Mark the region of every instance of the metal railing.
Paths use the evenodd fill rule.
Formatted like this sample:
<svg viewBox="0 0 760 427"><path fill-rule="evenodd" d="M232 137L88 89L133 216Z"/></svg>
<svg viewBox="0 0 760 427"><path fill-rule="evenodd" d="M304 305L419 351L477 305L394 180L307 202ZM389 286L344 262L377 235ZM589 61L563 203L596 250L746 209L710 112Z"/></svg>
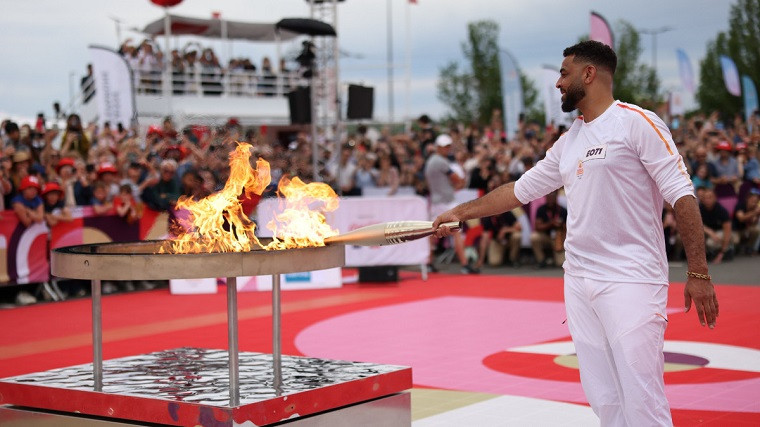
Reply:
<svg viewBox="0 0 760 427"><path fill-rule="evenodd" d="M173 72L168 75L169 83L168 88L172 95L243 97L273 96L285 96L294 88L307 82L296 72L290 72L274 74L265 74L257 71L237 70L208 69L206 70L194 70L190 72ZM138 94L156 94L163 95L163 81L165 74L158 70L149 72L139 71L134 71L135 87Z"/></svg>
<svg viewBox="0 0 760 427"><path fill-rule="evenodd" d="M299 72L295 71L273 74L265 74L258 71L214 69L212 70L197 70L181 72L173 72L168 75L169 82L168 89L172 95L184 96L243 97L280 97L285 96L296 87L308 84L308 80L301 77ZM134 87L137 94L164 96L164 82L165 74L161 70L149 71L133 70ZM70 102L70 107L88 103L94 101L95 84L89 84L79 91Z"/></svg>

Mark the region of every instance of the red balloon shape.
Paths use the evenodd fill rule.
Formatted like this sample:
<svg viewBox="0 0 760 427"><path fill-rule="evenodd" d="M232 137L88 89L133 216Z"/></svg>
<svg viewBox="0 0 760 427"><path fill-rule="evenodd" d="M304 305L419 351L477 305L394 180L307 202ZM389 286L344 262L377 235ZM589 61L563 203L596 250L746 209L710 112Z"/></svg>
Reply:
<svg viewBox="0 0 760 427"><path fill-rule="evenodd" d="M170 7L175 6L182 2L182 0L149 0L153 3L159 6L164 7Z"/></svg>

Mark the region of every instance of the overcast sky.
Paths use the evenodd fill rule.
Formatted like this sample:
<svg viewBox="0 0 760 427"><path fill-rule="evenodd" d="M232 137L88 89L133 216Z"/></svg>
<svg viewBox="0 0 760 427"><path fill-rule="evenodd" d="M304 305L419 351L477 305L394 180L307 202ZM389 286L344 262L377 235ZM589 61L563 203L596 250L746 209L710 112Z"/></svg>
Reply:
<svg viewBox="0 0 760 427"><path fill-rule="evenodd" d="M636 1L570 0L418 0L417 5L408 5L408 0L391 0L393 21L395 117L425 113L438 117L447 110L437 99L436 86L439 68L452 60L462 60L461 42L465 40L467 23L490 18L500 25L499 45L512 52L525 73L536 79L543 64L560 65L563 48L577 41L578 37L588 33L590 10L602 14L614 26L622 18L643 30L669 26L673 29L657 36L657 66L665 88L679 87L675 49L682 48L687 52L696 71L705 51L706 43L727 28L729 11L734 0L640 0ZM145 0L0 0L0 118L13 114L31 117L41 111L51 115L53 99L68 104L70 90L77 88L89 60L87 45L96 44L117 47L116 18L123 22L121 36L141 40L142 36L128 28L140 28L163 15L162 9ZM375 86L375 118L388 116L386 56L388 0L347 0L338 6L338 32L341 49L355 56L341 61L341 81ZM171 13L196 17L210 17L213 11L220 11L223 18L242 21L273 22L285 17L309 17L309 4L304 0L185 0ZM249 57L258 65L262 56L274 56L274 46L240 42L227 46L218 41L207 41L226 63L230 49L235 57ZM405 67L407 38L411 47L411 90L407 106ZM642 60L648 64L652 61L652 37L644 34ZM407 34L406 17L408 11L411 31ZM293 43L284 49L296 50L299 44Z"/></svg>

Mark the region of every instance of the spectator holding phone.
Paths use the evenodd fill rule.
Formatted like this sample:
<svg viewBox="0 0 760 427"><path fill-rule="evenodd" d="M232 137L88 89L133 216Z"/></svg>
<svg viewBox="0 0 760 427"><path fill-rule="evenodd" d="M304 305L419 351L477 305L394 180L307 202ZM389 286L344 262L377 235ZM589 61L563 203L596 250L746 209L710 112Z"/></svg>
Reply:
<svg viewBox="0 0 760 427"><path fill-rule="evenodd" d="M80 117L76 114L70 114L67 119L67 124L62 139L61 153L68 156L71 152L76 154L83 159L87 160L90 148L90 141L83 128Z"/></svg>

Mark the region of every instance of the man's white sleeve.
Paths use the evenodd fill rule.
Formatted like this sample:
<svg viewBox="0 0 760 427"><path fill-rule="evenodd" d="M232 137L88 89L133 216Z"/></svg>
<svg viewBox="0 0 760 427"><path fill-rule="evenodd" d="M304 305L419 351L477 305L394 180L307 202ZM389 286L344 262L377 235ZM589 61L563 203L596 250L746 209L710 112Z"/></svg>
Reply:
<svg viewBox="0 0 760 427"><path fill-rule="evenodd" d="M632 143L648 173L655 182L661 194L667 203L673 206L677 200L686 195L695 195L691 179L687 171L682 158L674 143L670 132L662 120L653 113L642 111L641 120L637 117L632 121L631 130Z"/></svg>
<svg viewBox="0 0 760 427"><path fill-rule="evenodd" d="M546 154L545 158L540 161L532 168L526 172L515 182L514 193L517 199L523 204L527 203L545 195L563 186L562 178L559 170L559 166L561 149L565 139L563 135Z"/></svg>

